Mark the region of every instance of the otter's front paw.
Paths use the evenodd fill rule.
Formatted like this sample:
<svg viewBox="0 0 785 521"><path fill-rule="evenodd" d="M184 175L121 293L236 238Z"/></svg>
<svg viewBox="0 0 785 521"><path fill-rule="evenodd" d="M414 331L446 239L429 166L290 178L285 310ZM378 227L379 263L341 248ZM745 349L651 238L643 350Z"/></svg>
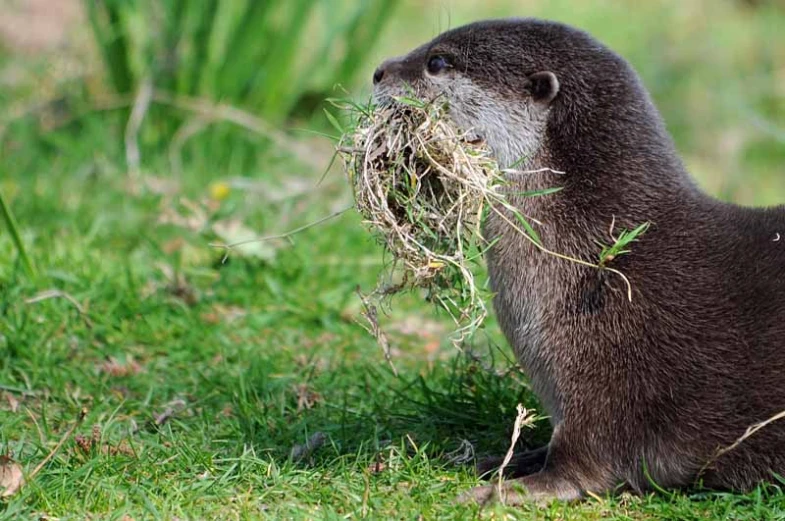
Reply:
<svg viewBox="0 0 785 521"><path fill-rule="evenodd" d="M477 503L483 506L498 501L509 506L517 506L527 503L534 503L544 505L556 500L570 501L580 498L582 494L579 488L569 481L542 472L533 475L518 479L503 481L500 488L498 484L475 487L460 495L458 501L464 503Z"/></svg>
<svg viewBox="0 0 785 521"><path fill-rule="evenodd" d="M538 502L534 497L530 495L520 480L503 481L500 491L498 484L475 487L463 493L458 498L458 502L466 504L475 503L481 506L485 506L499 501L508 506L519 506L527 502Z"/></svg>

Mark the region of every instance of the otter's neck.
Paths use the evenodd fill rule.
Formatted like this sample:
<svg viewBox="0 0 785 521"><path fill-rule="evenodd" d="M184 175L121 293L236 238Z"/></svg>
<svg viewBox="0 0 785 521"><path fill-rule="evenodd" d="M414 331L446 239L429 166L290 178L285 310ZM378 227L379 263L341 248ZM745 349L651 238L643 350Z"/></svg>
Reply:
<svg viewBox="0 0 785 521"><path fill-rule="evenodd" d="M642 88L627 94L626 103L596 103L585 106L557 106L551 111L543 137L531 159L518 167L521 172L508 175L513 187L510 201L535 219L546 221L562 221L566 232L571 228L579 233L599 227L606 231L611 220L629 226L651 221L694 198L701 196L685 169L655 107ZM522 194L561 186L559 193L538 197L528 197ZM571 116L576 110L581 114L580 118Z"/></svg>

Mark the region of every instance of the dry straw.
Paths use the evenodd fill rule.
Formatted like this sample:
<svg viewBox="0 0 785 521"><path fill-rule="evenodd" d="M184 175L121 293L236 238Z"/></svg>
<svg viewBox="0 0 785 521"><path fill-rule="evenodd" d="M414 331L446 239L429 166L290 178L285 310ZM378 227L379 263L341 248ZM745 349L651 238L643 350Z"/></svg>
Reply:
<svg viewBox="0 0 785 521"><path fill-rule="evenodd" d="M380 298L397 292L419 288L425 290L428 298L445 308L458 327L455 338L458 343L478 327L487 315L485 292L477 282L471 269L490 245L482 234L482 219L493 204L505 205L504 196L499 188L504 182L503 174L485 145L471 142L446 116L446 106L400 98L386 107L355 107L358 117L352 130L346 133L339 147L354 191L357 208L393 257L385 282L375 289L373 296Z"/></svg>

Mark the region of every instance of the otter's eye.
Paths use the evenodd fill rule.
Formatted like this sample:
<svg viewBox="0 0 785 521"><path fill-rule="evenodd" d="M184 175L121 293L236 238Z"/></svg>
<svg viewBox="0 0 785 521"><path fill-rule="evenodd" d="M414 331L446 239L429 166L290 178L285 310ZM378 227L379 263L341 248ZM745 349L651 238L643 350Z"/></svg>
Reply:
<svg viewBox="0 0 785 521"><path fill-rule="evenodd" d="M444 71L451 66L450 62L443 56L439 55L434 56L430 57L427 63L427 69L428 73L433 74L437 74Z"/></svg>

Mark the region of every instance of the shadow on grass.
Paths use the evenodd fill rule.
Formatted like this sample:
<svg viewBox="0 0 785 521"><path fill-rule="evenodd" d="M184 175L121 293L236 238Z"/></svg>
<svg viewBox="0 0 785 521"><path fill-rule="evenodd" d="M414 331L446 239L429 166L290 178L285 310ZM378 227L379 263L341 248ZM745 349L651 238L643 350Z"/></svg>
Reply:
<svg viewBox="0 0 785 521"><path fill-rule="evenodd" d="M328 465L337 457L350 456L371 461L379 452L392 445L417 447L433 460L449 462L448 454L470 442L477 457L504 454L509 446L517 404L536 410L540 407L520 373L514 369L501 373L485 367L483 363L467 355L459 354L445 364L418 374L410 372L395 378L385 365L343 367L322 376L315 386L322 394L319 405L307 410L297 407L290 393L288 400L275 399L274 383L260 367L253 368L239 385L235 401L238 426L246 444L269 454L279 465L291 460L292 447L305 444L316 433L324 434L325 445L303 464ZM523 432L517 451L544 445L551 435L547 419L541 419L534 428ZM258 403L259 407L247 408L249 403Z"/></svg>

